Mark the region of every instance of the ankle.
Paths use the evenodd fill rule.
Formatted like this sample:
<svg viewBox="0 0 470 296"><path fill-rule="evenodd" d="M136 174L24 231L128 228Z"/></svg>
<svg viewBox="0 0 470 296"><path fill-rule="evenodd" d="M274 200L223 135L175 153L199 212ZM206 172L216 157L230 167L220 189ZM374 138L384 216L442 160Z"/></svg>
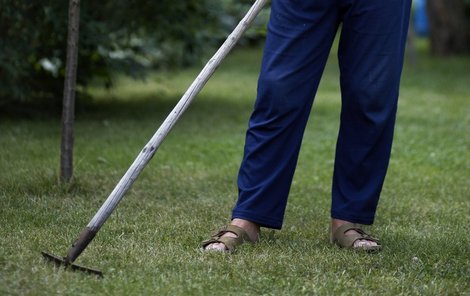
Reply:
<svg viewBox="0 0 470 296"><path fill-rule="evenodd" d="M234 218L231 222L230 224L233 225L237 226L244 229L252 242L256 242L259 240L260 232L260 226L257 224L253 222L243 219L238 218Z"/></svg>
<svg viewBox="0 0 470 296"><path fill-rule="evenodd" d="M354 223L344 220L332 218L331 221L331 229L333 233L341 226L347 223Z"/></svg>

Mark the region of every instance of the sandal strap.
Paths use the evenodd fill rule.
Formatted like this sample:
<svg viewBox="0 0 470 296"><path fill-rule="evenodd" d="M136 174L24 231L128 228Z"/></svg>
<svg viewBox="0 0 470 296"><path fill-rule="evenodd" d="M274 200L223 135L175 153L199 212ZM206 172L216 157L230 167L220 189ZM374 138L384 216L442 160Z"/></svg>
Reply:
<svg viewBox="0 0 470 296"><path fill-rule="evenodd" d="M333 235L333 241L341 247L350 248L354 248L354 243L358 240L366 240L378 243L378 247L370 247L371 250L380 248L380 241L366 232L361 228L359 224L351 223L345 223L336 229ZM344 234L349 231L354 230L358 233L348 234Z"/></svg>
<svg viewBox="0 0 470 296"><path fill-rule="evenodd" d="M227 225L215 231L211 236L211 238L202 242L202 249L209 245L213 243L223 243L229 252L233 252L236 246L240 245L246 241L250 241L248 235L244 229L240 227L233 225ZM222 237L224 234L230 232L234 234L238 237Z"/></svg>

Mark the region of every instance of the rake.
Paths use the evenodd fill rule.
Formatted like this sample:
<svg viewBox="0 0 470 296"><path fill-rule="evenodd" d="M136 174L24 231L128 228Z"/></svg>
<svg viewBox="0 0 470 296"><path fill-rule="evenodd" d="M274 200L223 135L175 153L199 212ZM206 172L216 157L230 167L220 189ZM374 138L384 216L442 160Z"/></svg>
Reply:
<svg viewBox="0 0 470 296"><path fill-rule="evenodd" d="M202 89L212 75L227 55L233 48L250 25L269 0L256 0L247 13L221 46L204 67L176 105L149 141L140 152L137 157L111 193L85 228L80 233L78 237L69 249L65 257L61 257L45 252L41 252L45 259L54 263L58 266L63 266L67 269L84 272L102 277L103 273L99 270L81 266L74 263L74 262L90 243L126 193L152 158L172 128L196 96Z"/></svg>

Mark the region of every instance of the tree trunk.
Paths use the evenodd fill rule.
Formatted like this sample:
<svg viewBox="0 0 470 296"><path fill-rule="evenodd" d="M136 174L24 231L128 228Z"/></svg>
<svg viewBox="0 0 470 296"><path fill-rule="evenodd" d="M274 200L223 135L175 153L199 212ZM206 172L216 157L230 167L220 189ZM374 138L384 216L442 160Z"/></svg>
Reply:
<svg viewBox="0 0 470 296"><path fill-rule="evenodd" d="M431 50L433 54L441 55L462 54L470 53L470 18L469 5L465 3L465 0L427 0L427 10L429 18L430 32Z"/></svg>
<svg viewBox="0 0 470 296"><path fill-rule="evenodd" d="M416 39L414 27L412 22L410 22L408 28L407 40L406 45L406 54L408 62L412 67L416 64L417 58L415 40Z"/></svg>
<svg viewBox="0 0 470 296"><path fill-rule="evenodd" d="M63 98L62 125L61 150L60 157L60 180L63 182L69 182L73 174L73 157L74 135L73 127L74 123L75 96L76 88L76 76L77 66L78 46L79 32L80 0L69 0L69 11L68 38L67 45L66 68Z"/></svg>

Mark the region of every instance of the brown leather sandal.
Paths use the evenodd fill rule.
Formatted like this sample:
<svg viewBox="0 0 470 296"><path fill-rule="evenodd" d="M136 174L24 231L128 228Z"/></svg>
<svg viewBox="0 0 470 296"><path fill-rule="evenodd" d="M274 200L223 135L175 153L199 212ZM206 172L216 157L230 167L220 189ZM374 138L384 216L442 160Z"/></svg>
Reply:
<svg viewBox="0 0 470 296"><path fill-rule="evenodd" d="M226 225L212 234L210 239L206 240L201 243L202 249L205 250L208 245L215 243L224 243L227 252L234 252L235 248L245 242L251 242L245 230L244 229L234 225ZM238 237L221 237L228 232L234 233Z"/></svg>
<svg viewBox="0 0 470 296"><path fill-rule="evenodd" d="M382 248L379 240L373 237L367 233L361 228L359 224L349 223L345 223L336 229L334 233L331 233L330 242L342 248L344 248L362 251L371 252L369 253L379 252ZM354 247L354 243L358 240L366 240L376 242L378 246L368 246ZM350 230L354 230L358 233L348 234L344 234Z"/></svg>

